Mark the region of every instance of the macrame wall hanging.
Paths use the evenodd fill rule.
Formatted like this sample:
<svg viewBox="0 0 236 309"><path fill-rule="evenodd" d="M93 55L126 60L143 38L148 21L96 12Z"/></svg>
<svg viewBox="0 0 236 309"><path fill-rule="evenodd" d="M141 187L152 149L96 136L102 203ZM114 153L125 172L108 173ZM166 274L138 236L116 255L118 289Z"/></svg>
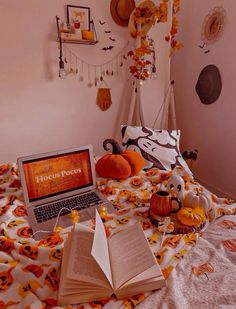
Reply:
<svg viewBox="0 0 236 309"><path fill-rule="evenodd" d="M103 112L104 111L105 111L111 106L112 102L111 94L110 89L105 80L103 80L100 85L97 92L97 104Z"/></svg>

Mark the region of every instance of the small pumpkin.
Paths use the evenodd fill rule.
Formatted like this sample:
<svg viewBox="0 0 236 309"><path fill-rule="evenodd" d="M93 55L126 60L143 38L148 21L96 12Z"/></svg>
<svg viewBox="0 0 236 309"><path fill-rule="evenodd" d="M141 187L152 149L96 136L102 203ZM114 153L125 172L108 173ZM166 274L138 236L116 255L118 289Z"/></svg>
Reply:
<svg viewBox="0 0 236 309"><path fill-rule="evenodd" d="M193 208L202 207L205 209L208 209L209 207L209 200L207 196L203 193L202 193L197 190L198 191L190 191L186 194L183 202L183 206L189 207Z"/></svg>
<svg viewBox="0 0 236 309"><path fill-rule="evenodd" d="M209 221L214 221L214 215L213 204L211 200L206 193L198 191L190 191L186 194L184 199L183 204L184 207L197 208L203 208L205 212L205 215L208 217Z"/></svg>
<svg viewBox="0 0 236 309"><path fill-rule="evenodd" d="M123 151L119 145L115 140L111 139L107 139L103 142L103 146L106 151L110 149L107 147L108 143L112 145L112 153L106 154L99 159L96 164L96 171L99 176L107 178L120 179L125 179L138 173L143 167L145 162L142 156L138 153L134 151L130 150Z"/></svg>
<svg viewBox="0 0 236 309"><path fill-rule="evenodd" d="M178 211L177 216L178 220L183 224L187 226L192 226L190 227L198 226L203 223L206 219L204 209L201 207L192 208L190 207L183 207Z"/></svg>

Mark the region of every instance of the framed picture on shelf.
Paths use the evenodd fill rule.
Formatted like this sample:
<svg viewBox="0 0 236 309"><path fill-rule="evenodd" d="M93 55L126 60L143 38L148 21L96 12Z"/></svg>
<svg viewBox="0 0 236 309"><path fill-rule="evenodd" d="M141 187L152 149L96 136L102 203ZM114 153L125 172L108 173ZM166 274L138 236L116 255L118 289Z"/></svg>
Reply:
<svg viewBox="0 0 236 309"><path fill-rule="evenodd" d="M88 7L79 6L67 5L67 20L68 24L70 23L79 22L81 30L90 30L90 8Z"/></svg>

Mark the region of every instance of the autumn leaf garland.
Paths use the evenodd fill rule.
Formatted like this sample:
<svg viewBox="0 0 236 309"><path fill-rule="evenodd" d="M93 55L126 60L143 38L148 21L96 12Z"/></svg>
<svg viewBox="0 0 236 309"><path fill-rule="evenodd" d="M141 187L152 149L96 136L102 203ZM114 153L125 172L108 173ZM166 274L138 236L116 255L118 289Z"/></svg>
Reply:
<svg viewBox="0 0 236 309"><path fill-rule="evenodd" d="M150 69L151 61L146 58L151 55L153 51L147 38L147 33L142 32L139 34L141 38L141 46L132 50L128 52L128 56L132 59L133 63L130 67L130 72L137 80L143 81L149 78L150 74L149 69ZM142 8L142 10L136 8L137 12L134 13L135 22L143 24L152 22L150 23L154 26L155 22L162 23L167 22L168 8L168 0L163 0L160 5L155 7L155 9L150 10L150 8ZM176 15L180 9L180 0L173 0L173 8L172 23L170 31L170 34L165 37L166 42L169 42L170 46L170 57L176 51L183 47L183 44L176 41L175 37L177 33L178 21Z"/></svg>
<svg viewBox="0 0 236 309"><path fill-rule="evenodd" d="M168 42L170 42L170 57L176 51L182 48L183 46L183 44L176 41L175 37L177 33L178 21L176 15L180 10L180 0L174 0L173 4L172 19L172 24L170 32L170 34L164 38Z"/></svg>
<svg viewBox="0 0 236 309"><path fill-rule="evenodd" d="M152 51L149 47L149 44L146 38L142 38L141 47L137 48L133 51L128 51L128 55L133 61L133 65L130 66L130 71L133 76L139 80L146 80L149 76L149 66L151 63L149 60L145 59L145 55L150 55Z"/></svg>

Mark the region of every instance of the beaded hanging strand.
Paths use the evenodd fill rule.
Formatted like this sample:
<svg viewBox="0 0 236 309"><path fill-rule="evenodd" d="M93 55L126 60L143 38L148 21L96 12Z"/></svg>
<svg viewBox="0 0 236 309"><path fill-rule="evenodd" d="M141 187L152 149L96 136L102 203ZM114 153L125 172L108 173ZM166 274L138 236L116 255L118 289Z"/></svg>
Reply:
<svg viewBox="0 0 236 309"><path fill-rule="evenodd" d="M70 68L69 73L73 73L72 62L72 56L71 51L69 57Z"/></svg>
<svg viewBox="0 0 236 309"><path fill-rule="evenodd" d="M95 88L97 86L99 79L97 76L97 66L95 66L95 76L94 80L95 84Z"/></svg>
<svg viewBox="0 0 236 309"><path fill-rule="evenodd" d="M65 54L64 58L64 62L67 64L68 63L67 58L67 48L65 48L64 56Z"/></svg>
<svg viewBox="0 0 236 309"><path fill-rule="evenodd" d="M106 63L106 75L109 76L110 75L108 67L108 63Z"/></svg>
<svg viewBox="0 0 236 309"><path fill-rule="evenodd" d="M103 80L103 75L102 66L100 66L100 78L99 78L102 83Z"/></svg>
<svg viewBox="0 0 236 309"><path fill-rule="evenodd" d="M93 85L92 81L91 83L90 74L90 66L88 63L87 67L88 65L88 85L87 83L88 88L91 88Z"/></svg>
<svg viewBox="0 0 236 309"><path fill-rule="evenodd" d="M82 83L84 81L83 72L83 64L84 66L83 61L81 61L81 77L80 75L79 79Z"/></svg>
<svg viewBox="0 0 236 309"><path fill-rule="evenodd" d="M76 65L75 74L78 74L78 61L77 57L75 57L76 59Z"/></svg>
<svg viewBox="0 0 236 309"><path fill-rule="evenodd" d="M118 57L116 57L116 76L118 77L119 76L119 72L118 61Z"/></svg>
<svg viewBox="0 0 236 309"><path fill-rule="evenodd" d="M112 59L111 66L111 75L114 76L113 65L113 61Z"/></svg>

